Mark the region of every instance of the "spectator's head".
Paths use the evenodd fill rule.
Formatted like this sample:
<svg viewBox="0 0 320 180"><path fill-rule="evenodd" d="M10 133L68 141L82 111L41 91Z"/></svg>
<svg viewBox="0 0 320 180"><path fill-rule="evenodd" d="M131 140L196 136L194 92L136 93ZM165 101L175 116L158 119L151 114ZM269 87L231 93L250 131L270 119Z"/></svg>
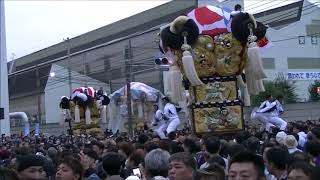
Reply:
<svg viewBox="0 0 320 180"><path fill-rule="evenodd" d="M220 140L219 138L214 136L211 136L207 138L206 139L204 143L206 152L213 155L216 154L218 154L220 149L221 143L220 144Z"/></svg>
<svg viewBox="0 0 320 180"><path fill-rule="evenodd" d="M148 140L148 136L146 134L142 134L138 136L138 142L141 144L145 144Z"/></svg>
<svg viewBox="0 0 320 180"><path fill-rule="evenodd" d="M197 170L197 173L196 171L194 179L199 180L224 180L225 178L225 173L223 168L216 164L211 164L206 168Z"/></svg>
<svg viewBox="0 0 320 180"><path fill-rule="evenodd" d="M269 172L274 175L278 174L278 172L281 172L286 170L286 165L289 153L287 149L282 148L278 147L274 147L267 150L266 155L266 165Z"/></svg>
<svg viewBox="0 0 320 180"><path fill-rule="evenodd" d="M240 132L239 132L236 134L235 139L237 143L241 144L250 137L250 133L247 131L242 131Z"/></svg>
<svg viewBox="0 0 320 180"><path fill-rule="evenodd" d="M240 152L233 157L230 162L229 168L228 179L231 180L243 179L250 180L254 180L263 179L264 175L264 164L263 159L259 156L255 154L248 152Z"/></svg>
<svg viewBox="0 0 320 180"><path fill-rule="evenodd" d="M300 152L295 152L291 154L290 154L287 159L287 169L293 164L296 162L304 162L309 163L311 159L310 158L306 153Z"/></svg>
<svg viewBox="0 0 320 180"><path fill-rule="evenodd" d="M305 144L304 148L305 152L312 156L313 157L318 157L320 154L320 142L316 141L307 141Z"/></svg>
<svg viewBox="0 0 320 180"><path fill-rule="evenodd" d="M258 138L251 136L253 137L251 137L247 139L247 143L245 144L247 144L247 148L250 152L254 153L258 153L258 152L260 148L260 140Z"/></svg>
<svg viewBox="0 0 320 180"><path fill-rule="evenodd" d="M56 158L58 153L59 152L55 149L57 148L51 147L49 148L48 149L48 156L51 158Z"/></svg>
<svg viewBox="0 0 320 180"><path fill-rule="evenodd" d="M170 146L171 140L167 139L161 139L158 144L159 144L159 146L161 149L169 152L170 150Z"/></svg>
<svg viewBox="0 0 320 180"><path fill-rule="evenodd" d="M292 149L297 148L298 144L297 140L296 139L293 135L287 135L284 139L284 144L288 149Z"/></svg>
<svg viewBox="0 0 320 180"><path fill-rule="evenodd" d="M281 145L285 144L284 143L284 140L287 135L285 132L281 131L282 132L278 132L276 135L276 142Z"/></svg>
<svg viewBox="0 0 320 180"><path fill-rule="evenodd" d="M145 152L147 153L155 149L160 148L158 144L154 142L147 142L145 145Z"/></svg>
<svg viewBox="0 0 320 180"><path fill-rule="evenodd" d="M74 158L68 157L69 158L64 158L59 164L58 169L57 167L56 178L58 180L81 180L83 176L84 171L83 166L82 166L80 161L79 160Z"/></svg>
<svg viewBox="0 0 320 180"><path fill-rule="evenodd" d="M320 127L315 127L313 128L312 128L310 133L308 135L308 139L310 140L319 141L320 143Z"/></svg>
<svg viewBox="0 0 320 180"><path fill-rule="evenodd" d="M133 152L134 148L132 144L128 142L123 142L119 143L119 148L118 153L122 155L126 158L128 158L131 154Z"/></svg>
<svg viewBox="0 0 320 180"><path fill-rule="evenodd" d="M246 150L244 146L241 144L235 143L233 143L229 145L227 149L228 159L232 159L233 156L236 156L234 155L240 152L242 152Z"/></svg>
<svg viewBox="0 0 320 180"><path fill-rule="evenodd" d="M81 158L81 162L87 164L85 165L89 165L89 167L94 168L95 163L99 158L95 151L94 151L90 149L84 149L83 152L84 155L82 159Z"/></svg>
<svg viewBox="0 0 320 180"><path fill-rule="evenodd" d="M172 154L180 152L184 152L184 150L182 146L177 142L176 141L172 141L170 144L170 154Z"/></svg>
<svg viewBox="0 0 320 180"><path fill-rule="evenodd" d="M209 158L207 162L211 165L211 164L215 164L220 166L224 169L226 169L226 164L224 160L221 156L214 156L210 158Z"/></svg>
<svg viewBox="0 0 320 180"><path fill-rule="evenodd" d="M15 171L12 170L7 168L0 167L0 180L19 180L19 178Z"/></svg>
<svg viewBox="0 0 320 180"><path fill-rule="evenodd" d="M104 144L101 142L97 141L93 141L91 142L92 148L96 153L99 157L101 157L103 153L104 148Z"/></svg>
<svg viewBox="0 0 320 180"><path fill-rule="evenodd" d="M288 170L288 180L315 180L319 178L319 177L316 171L315 167L311 166L309 163L305 162L297 162L293 164L292 164L290 168Z"/></svg>
<svg viewBox="0 0 320 180"><path fill-rule="evenodd" d="M301 124L295 123L293 124L293 128L292 132L294 133L298 133L304 130L303 129L303 128Z"/></svg>
<svg viewBox="0 0 320 180"><path fill-rule="evenodd" d="M112 152L108 153L103 157L102 163L103 169L109 177L110 176L115 175L119 175L122 167L122 160L120 156L120 154Z"/></svg>
<svg viewBox="0 0 320 180"><path fill-rule="evenodd" d="M190 154L193 154L199 152L201 150L199 146L197 145L195 140L190 138L186 138L183 142L183 145L184 151Z"/></svg>
<svg viewBox="0 0 320 180"><path fill-rule="evenodd" d="M145 156L144 163L145 172L147 177L150 178L157 176L167 177L168 175L169 165L169 161L170 155L168 152L158 148L151 151Z"/></svg>
<svg viewBox="0 0 320 180"><path fill-rule="evenodd" d="M196 168L196 163L194 158L187 153L183 152L182 152L171 155L169 160L170 166L169 172L169 176L170 180L192 180L193 174Z"/></svg>
<svg viewBox="0 0 320 180"><path fill-rule="evenodd" d="M175 131L171 132L168 134L168 139L173 140L175 140L176 136L177 136Z"/></svg>
<svg viewBox="0 0 320 180"><path fill-rule="evenodd" d="M129 169L137 168L141 162L142 163L144 160L144 151L140 149L137 149L139 150L135 150L129 157L126 165Z"/></svg>
<svg viewBox="0 0 320 180"><path fill-rule="evenodd" d="M27 180L31 179L38 180L42 179L45 177L44 166L44 161L43 157L35 155L23 155L25 156L20 156L17 160L17 169L19 177L22 180Z"/></svg>

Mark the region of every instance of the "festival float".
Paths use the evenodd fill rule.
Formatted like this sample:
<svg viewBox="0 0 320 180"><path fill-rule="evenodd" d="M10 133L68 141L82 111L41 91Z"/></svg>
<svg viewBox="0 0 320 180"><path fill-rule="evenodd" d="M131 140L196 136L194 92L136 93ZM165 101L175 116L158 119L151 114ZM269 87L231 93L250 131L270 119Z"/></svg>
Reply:
<svg viewBox="0 0 320 180"><path fill-rule="evenodd" d="M156 103L162 105L161 98L163 95L160 91L152 87L140 82L131 82L130 86L131 98L131 106L133 122L133 128L135 131L142 130L145 124L149 124L153 118L153 104ZM110 94L110 102L108 110L108 118L109 120L108 125L108 129L112 129L114 133L118 130L120 131L124 131L128 128L128 124L127 119L128 119L127 96L127 85Z"/></svg>
<svg viewBox="0 0 320 180"><path fill-rule="evenodd" d="M255 95L265 90L261 79L266 78L262 65L262 61L259 52L259 48L265 46L268 41L265 35L268 28L261 23L256 21L251 14L244 12L233 12L226 8L210 6L196 8L185 16L179 16L172 22L166 26L162 27L160 31L160 49L169 60L171 62L169 71L171 84L176 84L175 88L169 91L176 97L184 97L178 94L185 92L178 89L179 85L184 87L189 97L188 105L193 129L196 134L215 133L230 133L242 130L244 129L243 113L243 106L250 106L250 95Z"/></svg>
<svg viewBox="0 0 320 180"><path fill-rule="evenodd" d="M99 125L100 119L103 123L107 123L107 106L110 101L109 97L102 91L98 91L92 87L80 87L73 90L71 98L64 96L61 97L60 107L61 109L61 117L60 124L62 125L67 122L71 123L71 121L74 121L72 129L73 133L78 134L86 133L89 134L96 134L101 132Z"/></svg>

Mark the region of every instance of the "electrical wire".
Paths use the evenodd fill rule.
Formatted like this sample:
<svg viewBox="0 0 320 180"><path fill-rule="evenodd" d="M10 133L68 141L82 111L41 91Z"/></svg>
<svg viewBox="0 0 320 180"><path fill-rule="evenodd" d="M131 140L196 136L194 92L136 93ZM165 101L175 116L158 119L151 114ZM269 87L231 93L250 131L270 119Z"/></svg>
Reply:
<svg viewBox="0 0 320 180"><path fill-rule="evenodd" d="M149 48L150 49L159 49L156 47L134 47L133 45L132 49L138 49L140 48L146 50L135 55L135 57L141 55L145 55L145 52L147 52ZM119 51L118 54L120 55L109 58L109 61L126 60L123 58L118 58L119 57L123 56L123 51ZM67 65L73 67L80 65L90 64L91 61L87 62L85 62L79 61L79 62ZM295 39L300 37L298 36L296 37L294 37L277 40L271 41L274 42L278 42L290 40ZM312 4L303 7L302 11L305 11L314 7L316 6ZM149 63L144 64L144 63L140 64L134 64L131 66L141 66L145 65L146 67L150 65L150 66L154 65L153 63L147 64ZM279 20L275 22L281 21L281 19L283 19L287 17L289 17L292 15L284 14L287 16L283 17L283 15L276 17L278 18L281 17L281 18L276 20ZM120 64L117 66L111 67L114 69L108 69L111 70L115 70L115 68L119 68L123 67L124 64ZM85 74L87 75L91 75L95 73L104 72L100 70L96 70L98 71L93 71L88 74ZM65 67L62 67L60 71L61 72L63 72L64 70L64 75L68 74ZM85 75L79 74L80 75L73 75L72 78L73 79L78 77L85 76ZM102 61L106 61L105 60L104 58L100 58L99 60L93 61L94 63ZM91 66L90 68L94 69L101 66L99 64L95 66ZM41 77L39 78L46 78L50 75L46 75ZM271 18L272 19L264 20L266 21L273 20L277 18ZM270 0L268 3L264 3L263 5L265 5L271 3ZM294 12L294 13L298 10L294 10L290 13ZM255 8L250 8L247 10L251 10ZM59 72L59 70L55 72L58 74ZM82 56L85 56L86 51ZM63 59L66 61L68 61L68 59ZM286 1L287 0L280 2L282 3ZM112 58L116 58L118 59L115 60ZM261 4L258 6L262 6ZM106 47L102 47L100 48L104 48ZM63 60L59 61L62 62ZM52 87L54 85L53 83ZM309 14L312 12L308 13ZM153 42L155 41L150 41Z"/></svg>
<svg viewBox="0 0 320 180"><path fill-rule="evenodd" d="M279 22L286 19L291 16L297 14L295 13L299 11L299 9L294 9L288 12L289 13L283 14L282 15L275 17L277 18L272 18L261 21L265 24L274 23ZM317 7L317 5L310 4L312 5L309 5L302 7L302 12L306 11L307 10L311 9L315 7ZM301 17L303 16L301 13ZM273 21L276 20L278 21Z"/></svg>

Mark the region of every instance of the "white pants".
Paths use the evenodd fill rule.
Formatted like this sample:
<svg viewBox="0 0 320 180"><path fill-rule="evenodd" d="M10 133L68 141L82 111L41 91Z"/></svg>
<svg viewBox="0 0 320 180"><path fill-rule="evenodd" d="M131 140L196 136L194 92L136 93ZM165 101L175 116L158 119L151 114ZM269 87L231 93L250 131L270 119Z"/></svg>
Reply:
<svg viewBox="0 0 320 180"><path fill-rule="evenodd" d="M174 119L169 122L164 123L160 125L154 130L161 139L165 139L166 137L165 132L166 130L167 135L172 132L176 131L178 127L180 124L180 120L177 118Z"/></svg>
<svg viewBox="0 0 320 180"><path fill-rule="evenodd" d="M281 128L279 129L281 130L285 130L287 126L287 122L282 119L282 118L275 116L270 116L268 119L269 122Z"/></svg>
<svg viewBox="0 0 320 180"><path fill-rule="evenodd" d="M269 131L271 126L277 126L281 129L279 130L285 130L287 126L287 122L285 121L281 118L275 115L268 113L266 113L252 112L251 117L252 120L257 120L261 122L261 123L265 125L266 132L267 131Z"/></svg>
<svg viewBox="0 0 320 180"><path fill-rule="evenodd" d="M265 130L269 132L271 127L275 126L271 123L270 123L268 119L269 119L264 113L254 112L252 112L251 117L252 120L257 120L261 123L262 123L264 127L263 126L263 130Z"/></svg>
<svg viewBox="0 0 320 180"><path fill-rule="evenodd" d="M162 124L155 128L157 129L154 130L161 139L165 139L166 137L165 133L164 133L168 125L168 123L164 123Z"/></svg>
<svg viewBox="0 0 320 180"><path fill-rule="evenodd" d="M177 130L178 126L180 125L180 121L179 118L176 118L170 121L166 130L167 134L168 134Z"/></svg>

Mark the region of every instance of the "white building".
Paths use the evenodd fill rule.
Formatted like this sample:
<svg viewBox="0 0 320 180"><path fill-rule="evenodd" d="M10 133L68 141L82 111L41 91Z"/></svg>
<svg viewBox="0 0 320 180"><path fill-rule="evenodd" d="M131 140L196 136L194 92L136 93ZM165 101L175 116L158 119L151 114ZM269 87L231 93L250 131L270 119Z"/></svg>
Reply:
<svg viewBox="0 0 320 180"><path fill-rule="evenodd" d="M320 3L315 4L311 3L307 0L304 0L303 5L299 5L300 2L295 3L296 7L292 6L286 10L280 8L272 10L274 15L270 18L259 17L259 19L263 21L267 21L273 18L279 18L278 22L274 21L272 27L268 29L268 34L272 42L272 47L262 51L264 67L268 77L268 80L273 80L279 73L283 73L287 79L296 81L297 93L301 101L307 101L309 97L308 86L316 80L320 80ZM290 21L295 21L291 23Z"/></svg>

